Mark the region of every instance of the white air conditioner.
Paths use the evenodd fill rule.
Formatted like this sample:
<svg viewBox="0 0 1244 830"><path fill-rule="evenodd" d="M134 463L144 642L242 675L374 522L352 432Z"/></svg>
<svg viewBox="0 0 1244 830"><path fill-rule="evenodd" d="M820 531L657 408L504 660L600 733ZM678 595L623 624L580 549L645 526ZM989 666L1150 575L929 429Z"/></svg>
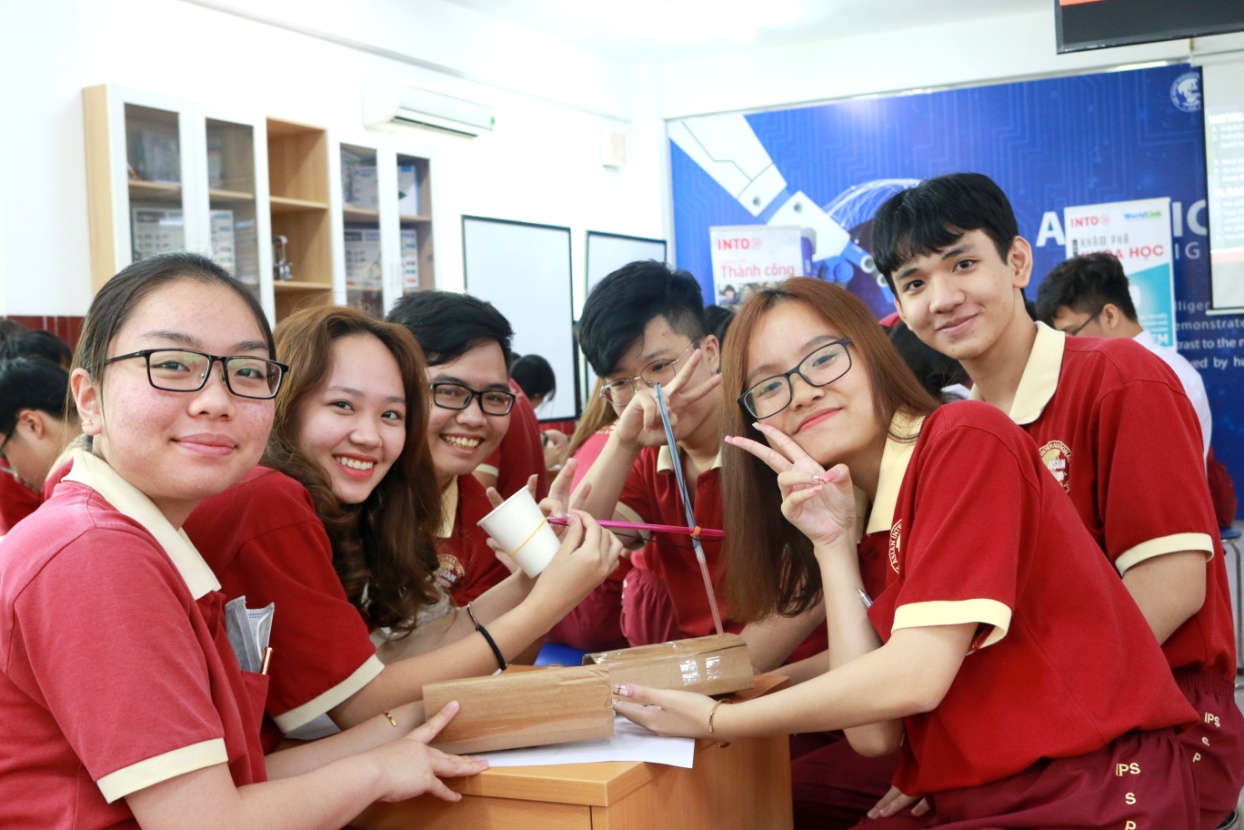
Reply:
<svg viewBox="0 0 1244 830"><path fill-rule="evenodd" d="M405 127L429 129L471 138L494 128L494 117L490 108L481 104L398 82L379 82L365 81L362 95L364 124L368 127L386 129Z"/></svg>

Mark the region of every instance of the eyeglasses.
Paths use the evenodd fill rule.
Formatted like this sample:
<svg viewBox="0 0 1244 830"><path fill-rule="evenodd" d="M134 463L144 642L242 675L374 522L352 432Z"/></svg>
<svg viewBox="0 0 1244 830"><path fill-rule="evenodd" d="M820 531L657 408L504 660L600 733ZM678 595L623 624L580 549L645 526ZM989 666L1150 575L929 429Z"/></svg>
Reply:
<svg viewBox="0 0 1244 830"><path fill-rule="evenodd" d="M745 391L737 400L756 419L765 419L775 415L789 406L793 399L792 376L797 375L812 387L822 387L834 382L846 374L852 366L850 354L846 347L853 342L848 338L842 338L821 346L803 358L797 366L784 373L764 378Z"/></svg>
<svg viewBox="0 0 1244 830"><path fill-rule="evenodd" d="M1087 326L1090 323L1098 319L1104 310L1104 306L1100 308L1091 316L1074 329L1064 332L1069 336L1077 336L1081 330Z"/></svg>
<svg viewBox="0 0 1244 830"><path fill-rule="evenodd" d="M431 384L434 404L438 407L451 410L465 410L477 397L480 409L485 415L504 416L510 413L517 396L508 391L496 390L475 390L459 383L447 382L436 382Z"/></svg>
<svg viewBox="0 0 1244 830"><path fill-rule="evenodd" d="M14 432L16 431L16 424L13 429L5 435L3 442L0 442L0 461L7 465L8 464L7 457L5 454L5 449Z"/></svg>
<svg viewBox="0 0 1244 830"><path fill-rule="evenodd" d="M251 356L220 356L187 349L148 349L108 358L103 365L141 357L145 361L149 383L156 389L178 392L195 392L204 388L213 363L219 361L224 369L223 377L228 391L239 397L257 399L273 399L278 393L285 373L289 368L286 364Z"/></svg>
<svg viewBox="0 0 1244 830"><path fill-rule="evenodd" d="M641 381L651 388L657 384L666 385L673 380L678 371L679 365L691 352L699 346L699 341L694 341L677 357L672 360L661 358L642 367L639 377L615 380L602 386L599 394L616 407L624 407L631 401L638 390L638 385Z"/></svg>

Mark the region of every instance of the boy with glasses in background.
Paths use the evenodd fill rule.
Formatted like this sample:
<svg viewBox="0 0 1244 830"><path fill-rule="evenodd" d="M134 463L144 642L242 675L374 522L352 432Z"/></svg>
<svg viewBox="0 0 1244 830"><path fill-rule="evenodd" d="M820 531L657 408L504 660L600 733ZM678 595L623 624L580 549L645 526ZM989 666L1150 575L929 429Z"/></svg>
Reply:
<svg viewBox="0 0 1244 830"><path fill-rule="evenodd" d="M388 322L401 324L412 332L426 356L433 404L429 416L427 438L443 499L444 523L438 535L439 580L458 605L464 606L511 574L487 544L487 535L476 523L493 509L484 487L472 473L495 451L509 428L516 395L510 390L508 371L512 330L508 321L493 305L470 296L444 291L428 291L405 295L387 316Z"/></svg>

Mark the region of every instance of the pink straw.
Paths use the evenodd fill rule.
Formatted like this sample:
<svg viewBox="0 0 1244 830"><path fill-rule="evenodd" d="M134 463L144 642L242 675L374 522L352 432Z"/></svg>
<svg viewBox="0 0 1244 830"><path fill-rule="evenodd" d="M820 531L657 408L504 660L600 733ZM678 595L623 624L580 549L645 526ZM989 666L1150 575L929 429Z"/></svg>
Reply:
<svg viewBox="0 0 1244 830"><path fill-rule="evenodd" d="M682 526L628 522L622 521L605 520L597 522L601 527L609 529L624 529L689 535L701 538L720 538L724 537L724 532L718 529L690 528ZM567 525L569 521L565 518L551 517L548 520L550 524L561 525Z"/></svg>

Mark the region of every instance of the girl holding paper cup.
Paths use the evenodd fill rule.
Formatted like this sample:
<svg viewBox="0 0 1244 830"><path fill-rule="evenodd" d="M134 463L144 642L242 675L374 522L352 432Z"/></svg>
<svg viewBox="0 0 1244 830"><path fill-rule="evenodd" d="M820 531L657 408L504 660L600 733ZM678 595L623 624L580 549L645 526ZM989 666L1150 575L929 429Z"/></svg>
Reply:
<svg viewBox="0 0 1244 830"><path fill-rule="evenodd" d="M451 705L415 731L413 706L325 742L263 757L257 724L269 678L241 671L224 628L223 603L214 575L180 527L199 502L237 482L256 464L270 430L274 399L285 377L262 311L246 290L213 262L193 254L168 254L142 260L103 285L87 314L69 383L86 438L77 443L52 497L4 539L0 565L0 715L6 727L0 769L7 795L0 799L0 827L109 827L134 823L145 828L335 828L348 821L372 801L404 799L428 792L454 802L457 798L436 776L471 775L487 766L481 761L447 756L425 745L457 710Z"/></svg>
<svg viewBox="0 0 1244 830"><path fill-rule="evenodd" d="M1025 433L993 406L967 401L939 408L907 369L864 304L844 289L814 279L796 279L758 292L740 311L725 352L724 385L736 399L725 461L726 554L731 606L740 615L794 614L825 598L831 670L794 688L730 707L690 693L618 687L617 711L657 732L734 740L759 735L840 729L861 754L900 753L894 790L861 826L1006 827L1195 826L1189 767L1174 733L1193 717L1142 617ZM887 816L908 797L927 795L937 817ZM859 516L855 487L868 505Z"/></svg>
<svg viewBox="0 0 1244 830"><path fill-rule="evenodd" d="M515 573L463 610L454 606L438 583L434 535L441 521L440 492L426 437L429 399L421 350L405 327L379 321L348 307L319 307L298 312L281 323L276 334L277 353L290 363L289 377L277 397L275 422L263 463L240 484L203 503L187 523L187 531L205 553L229 597L246 595L250 607L276 603L272 632L273 658L265 724L266 745L275 747L284 733L311 738L310 727L348 727L421 696L424 683L493 673L543 635L612 569L621 547L611 534L577 516L547 570L538 581ZM383 665L371 634L384 629L406 658Z"/></svg>

